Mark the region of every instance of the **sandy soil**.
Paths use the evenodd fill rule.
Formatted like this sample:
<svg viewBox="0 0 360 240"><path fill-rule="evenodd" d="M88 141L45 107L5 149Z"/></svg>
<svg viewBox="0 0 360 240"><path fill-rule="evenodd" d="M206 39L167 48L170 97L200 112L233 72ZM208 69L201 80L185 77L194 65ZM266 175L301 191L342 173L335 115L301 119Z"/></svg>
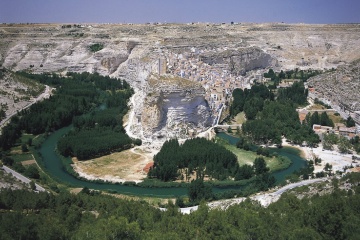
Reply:
<svg viewBox="0 0 360 240"><path fill-rule="evenodd" d="M90 180L99 179L108 181L113 182L122 182L129 181L140 182L146 177L146 173L142 169L150 162L152 162L153 155L154 153L142 147L137 147L129 150L124 151L115 153L109 155L94 159L86 161L79 161L73 158L73 168L80 176Z"/></svg>
<svg viewBox="0 0 360 240"><path fill-rule="evenodd" d="M323 171L324 168L327 162L333 166L332 168L333 172L339 171L343 171L344 167L352 165L354 166L357 164L352 162L352 156L354 155L360 157L359 155L353 154L342 154L335 150L329 151L331 150L324 150L321 144L316 148L304 147L289 144L283 138L283 146L288 146L297 148L302 151L302 152L301 156L306 159L311 159L312 161L316 157L320 158L322 160L321 164L315 166L314 173Z"/></svg>

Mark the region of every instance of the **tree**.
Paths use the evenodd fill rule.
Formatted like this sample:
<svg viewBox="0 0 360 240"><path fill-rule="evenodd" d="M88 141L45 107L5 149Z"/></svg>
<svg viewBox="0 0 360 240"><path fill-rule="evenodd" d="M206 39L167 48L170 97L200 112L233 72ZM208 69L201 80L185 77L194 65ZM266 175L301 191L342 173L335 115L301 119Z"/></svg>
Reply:
<svg viewBox="0 0 360 240"><path fill-rule="evenodd" d="M349 116L346 121L346 127L354 127L355 125L355 121L351 118L353 117Z"/></svg>
<svg viewBox="0 0 360 240"><path fill-rule="evenodd" d="M332 168L332 165L328 163L327 162L324 168L324 171L326 171L330 177L331 174Z"/></svg>
<svg viewBox="0 0 360 240"><path fill-rule="evenodd" d="M35 181L30 181L29 185L31 189L32 190L36 190L36 186L34 182Z"/></svg>
<svg viewBox="0 0 360 240"><path fill-rule="evenodd" d="M12 166L14 163L14 159L10 157L4 157L2 160L3 164L8 166Z"/></svg>
<svg viewBox="0 0 360 240"><path fill-rule="evenodd" d="M38 168L33 165L30 165L25 171L25 175L29 177L30 178L39 179L40 177L39 171Z"/></svg>
<svg viewBox="0 0 360 240"><path fill-rule="evenodd" d="M268 168L264 159L265 158L260 157L255 159L254 164L255 174L258 175L265 173L267 173L269 170L269 168Z"/></svg>
<svg viewBox="0 0 360 240"><path fill-rule="evenodd" d="M240 166L235 176L235 179L236 181L245 179L249 179L253 177L254 175L254 170L252 166L247 164L242 165L244 166Z"/></svg>
<svg viewBox="0 0 360 240"><path fill-rule="evenodd" d="M32 146L32 140L34 139L30 138L27 140L27 142L28 146Z"/></svg>
<svg viewBox="0 0 360 240"><path fill-rule="evenodd" d="M340 136L338 143L338 148L341 154L342 153L349 153L349 151L351 148L351 144L349 140L342 136Z"/></svg>
<svg viewBox="0 0 360 240"><path fill-rule="evenodd" d="M229 126L227 130L228 133L232 133L232 130L230 126Z"/></svg>
<svg viewBox="0 0 360 240"><path fill-rule="evenodd" d="M22 152L28 152L29 151L26 144L22 144L21 146Z"/></svg>
<svg viewBox="0 0 360 240"><path fill-rule="evenodd" d="M189 198L191 202L196 202L204 199L205 200L211 199L213 195L211 186L207 184L206 185L202 179L197 179L195 180L194 180L190 183L188 191Z"/></svg>
<svg viewBox="0 0 360 240"><path fill-rule="evenodd" d="M327 126L334 127L334 123L333 122L328 116L326 112L324 111L320 116L320 125L325 126Z"/></svg>
<svg viewBox="0 0 360 240"><path fill-rule="evenodd" d="M325 134L323 135L323 139L322 144L324 149L329 150L333 150L333 145L338 143L338 138L335 134L331 133L328 134Z"/></svg>

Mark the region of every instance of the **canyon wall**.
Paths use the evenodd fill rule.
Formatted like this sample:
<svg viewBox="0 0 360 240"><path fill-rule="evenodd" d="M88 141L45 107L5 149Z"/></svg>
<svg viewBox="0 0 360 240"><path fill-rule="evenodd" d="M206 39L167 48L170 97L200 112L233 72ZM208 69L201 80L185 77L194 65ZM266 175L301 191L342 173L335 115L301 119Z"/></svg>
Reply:
<svg viewBox="0 0 360 240"><path fill-rule="evenodd" d="M360 24L326 25L286 24L200 24L146 24L142 25L124 24L63 25L59 24L28 24L20 25L4 24L0 25L0 66L13 71L23 70L36 73L47 72L56 72L64 74L68 71L80 72L87 71L126 79L136 91L132 98L127 130L131 136L145 138L185 137L207 128L215 117L218 103L209 101L207 94L212 94L212 88L225 87L225 82L231 78L235 88L240 81L246 81L241 76L255 69L271 68L278 69L329 69L348 64L360 57ZM175 85L161 78L161 76L171 79L181 78ZM193 81L195 85L180 85L185 79ZM156 88L156 82L161 82L162 86ZM102 46L97 49L91 48L97 45ZM158 78L150 79L158 73Z"/></svg>

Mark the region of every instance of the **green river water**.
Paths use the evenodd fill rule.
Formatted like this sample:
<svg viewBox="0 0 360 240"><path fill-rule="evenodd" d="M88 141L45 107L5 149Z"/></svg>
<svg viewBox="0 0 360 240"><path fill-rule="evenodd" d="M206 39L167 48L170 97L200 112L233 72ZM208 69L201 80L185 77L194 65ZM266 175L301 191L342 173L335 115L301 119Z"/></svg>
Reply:
<svg viewBox="0 0 360 240"><path fill-rule="evenodd" d="M105 183L95 183L82 180L76 178L67 172L64 168L60 159L55 151L58 140L72 128L69 126L56 131L47 138L42 145L39 151L41 155L44 166L47 172L54 178L60 182L67 184L74 187L86 187L97 190L108 190L115 191L119 193L140 196L164 197L162 198L170 197L183 196L187 195L187 188L181 187L157 188L145 188L133 186L126 186L117 184ZM273 173L277 181L282 181L286 175L291 174L293 171L305 166L305 160L299 157L299 153L296 149L288 148L275 149L279 154L290 158L294 163L287 169ZM228 135L224 133L219 133L218 136L228 140L231 144L235 144L237 142L237 138ZM239 187L213 187L213 192L215 193L235 189L233 190L242 188L238 186Z"/></svg>

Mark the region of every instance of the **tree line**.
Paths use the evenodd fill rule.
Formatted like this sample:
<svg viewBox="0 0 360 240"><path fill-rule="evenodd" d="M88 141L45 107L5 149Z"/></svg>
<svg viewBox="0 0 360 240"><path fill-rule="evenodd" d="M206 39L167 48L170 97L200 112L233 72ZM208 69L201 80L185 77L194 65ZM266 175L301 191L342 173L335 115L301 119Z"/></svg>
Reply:
<svg viewBox="0 0 360 240"><path fill-rule="evenodd" d="M169 181L177 179L181 175L181 169L185 169L185 177L188 178L195 170L197 178L203 179L205 175L220 180L224 180L235 175L236 170L238 167L237 157L233 153L222 146L203 138L195 138L184 141L186 142L182 145L179 144L177 139L172 139L165 142L158 154L154 156L154 167L149 171L148 176L157 178L163 181Z"/></svg>
<svg viewBox="0 0 360 240"><path fill-rule="evenodd" d="M279 90L276 97L269 88L264 85L255 85L249 90L235 89L233 93L233 102L230 108L230 113L234 116L244 110L247 120L242 126L242 133L254 142L258 144L265 144L272 143L281 146L281 138L284 136L295 143L300 144L305 141L310 145L316 145L319 141L319 139L312 129L310 121L305 124L301 124L296 109L297 106L305 104L307 93L302 82L292 84L289 88ZM327 122L331 121L327 116L322 119Z"/></svg>
<svg viewBox="0 0 360 240"><path fill-rule="evenodd" d="M5 189L0 192L0 230L2 239L357 239L360 234L359 226L360 220L360 181L359 174L354 173L341 180L350 182L352 187L348 190L342 190L338 188L338 182L333 181L332 186L334 190L330 194L299 198L290 193L284 193L279 200L265 208L258 203L247 200L237 205L231 206L225 210L217 209L210 209L202 202L197 211L187 215L181 214L176 206L170 201L167 207L167 211L161 211L157 208L150 205L144 201L130 201L95 192L85 188L77 195L64 192L55 195L47 192L36 193L19 190L11 190Z"/></svg>
<svg viewBox="0 0 360 240"><path fill-rule="evenodd" d="M65 76L61 76L54 73L34 74L23 72L17 72L18 75L55 87L56 91L50 98L32 105L27 109L20 112L17 116L13 117L8 125L3 128L0 138L0 147L4 150L10 149L21 135L22 131L33 134L38 134L51 132L74 123L76 131L68 135L70 139L64 140L60 148L67 155L74 152L84 159L97 155L105 154L115 149L117 150L125 148L131 143L131 139L124 133L122 126L122 117L128 110L127 101L134 92L126 81L108 77L100 76L99 74L81 73L69 73ZM109 108L103 112L103 116L95 111L101 104ZM89 149L88 143L93 144L91 147L97 150L90 153L85 153ZM78 117L91 112L88 117ZM97 145L90 141L95 141L99 142ZM66 146L74 147L77 150L71 149Z"/></svg>

